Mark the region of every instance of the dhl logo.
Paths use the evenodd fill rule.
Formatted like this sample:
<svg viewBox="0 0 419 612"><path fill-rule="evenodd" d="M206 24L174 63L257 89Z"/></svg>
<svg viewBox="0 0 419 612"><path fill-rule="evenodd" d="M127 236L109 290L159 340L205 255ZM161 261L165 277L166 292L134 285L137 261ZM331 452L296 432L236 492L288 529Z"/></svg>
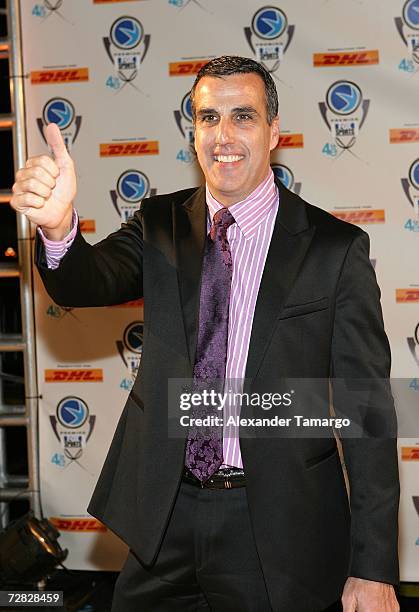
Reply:
<svg viewBox="0 0 419 612"><path fill-rule="evenodd" d="M419 142L419 128L401 128L399 129L390 129L390 143L392 144L414 142Z"/></svg>
<svg viewBox="0 0 419 612"><path fill-rule="evenodd" d="M184 61L177 62L173 62L169 63L169 76L185 76L194 75L198 73L200 69L210 61L210 59L204 59L200 60Z"/></svg>
<svg viewBox="0 0 419 612"><path fill-rule="evenodd" d="M100 145L100 157L123 156L151 155L155 155L159 154L159 141L134 141L132 142L104 143Z"/></svg>
<svg viewBox="0 0 419 612"><path fill-rule="evenodd" d="M357 65L371 65L379 63L379 50L364 50L366 51L346 52L313 53L313 67L334 66Z"/></svg>
<svg viewBox="0 0 419 612"><path fill-rule="evenodd" d="M57 529L61 531L93 532L106 532L107 528L103 524L97 520L93 518L69 518L53 517L49 517L49 520L53 526Z"/></svg>
<svg viewBox="0 0 419 612"><path fill-rule="evenodd" d="M135 308L142 307L144 303L144 302L143 298L139 298L141 299L132 300L128 302L111 306L111 308Z"/></svg>
<svg viewBox="0 0 419 612"><path fill-rule="evenodd" d="M0 43L0 59L8 59L9 53L9 44L7 43Z"/></svg>
<svg viewBox="0 0 419 612"><path fill-rule="evenodd" d="M96 229L95 220L91 219L81 219L79 220L80 226L80 231L83 233L95 233Z"/></svg>
<svg viewBox="0 0 419 612"><path fill-rule="evenodd" d="M401 450L401 455L402 461L419 461L419 446L415 446L417 447L402 447Z"/></svg>
<svg viewBox="0 0 419 612"><path fill-rule="evenodd" d="M91 368L87 369L45 369L45 382L103 382L103 369L96 369Z"/></svg>
<svg viewBox="0 0 419 612"><path fill-rule="evenodd" d="M367 210L359 210L337 211L331 211L334 216L344 221L354 224L379 223L385 222L385 211L381 209L369 209Z"/></svg>
<svg viewBox="0 0 419 612"><path fill-rule="evenodd" d="M50 70L32 71L30 74L31 84L44 84L55 83L78 82L84 82L89 80L89 72L87 67L82 68Z"/></svg>
<svg viewBox="0 0 419 612"><path fill-rule="evenodd" d="M285 134L280 134L278 144L276 148L304 148L304 138L302 133L283 133Z"/></svg>
<svg viewBox="0 0 419 612"><path fill-rule="evenodd" d="M411 288L405 289L396 289L396 303L408 303L419 302L419 289Z"/></svg>

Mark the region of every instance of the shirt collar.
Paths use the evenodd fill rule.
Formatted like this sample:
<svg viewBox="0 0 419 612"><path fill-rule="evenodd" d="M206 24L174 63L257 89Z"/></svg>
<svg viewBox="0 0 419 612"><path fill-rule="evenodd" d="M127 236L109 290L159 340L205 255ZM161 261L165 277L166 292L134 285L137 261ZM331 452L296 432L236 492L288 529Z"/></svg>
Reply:
<svg viewBox="0 0 419 612"><path fill-rule="evenodd" d="M273 172L271 168L267 176L256 188L252 193L248 195L245 199L230 206L229 210L233 216L240 230L246 239L252 236L256 232L259 225L264 221L275 202L278 197L278 191L275 184ZM211 223L216 212L224 207L212 195L209 190L208 185L206 185L206 201Z"/></svg>

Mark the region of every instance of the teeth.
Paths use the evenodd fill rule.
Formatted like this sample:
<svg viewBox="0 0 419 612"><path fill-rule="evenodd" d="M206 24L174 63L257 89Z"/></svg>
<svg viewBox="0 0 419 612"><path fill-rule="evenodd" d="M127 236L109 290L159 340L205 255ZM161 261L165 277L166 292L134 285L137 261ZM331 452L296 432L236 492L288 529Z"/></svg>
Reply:
<svg viewBox="0 0 419 612"><path fill-rule="evenodd" d="M216 161L226 163L240 161L244 157L240 155L217 155L213 157Z"/></svg>

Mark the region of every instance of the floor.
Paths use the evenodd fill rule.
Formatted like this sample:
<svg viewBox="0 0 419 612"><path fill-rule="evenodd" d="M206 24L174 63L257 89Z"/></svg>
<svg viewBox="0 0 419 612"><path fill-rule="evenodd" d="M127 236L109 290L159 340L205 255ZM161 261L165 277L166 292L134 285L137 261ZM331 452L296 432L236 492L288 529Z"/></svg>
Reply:
<svg viewBox="0 0 419 612"><path fill-rule="evenodd" d="M67 571L59 570L56 575L48 584L47 590L64 590L64 608L27 607L23 608L1 608L2 612L12 612L16 609L36 612L43 609L59 612L109 612L111 608L112 591L117 574L112 572L97 572ZM419 598L405 598L399 598L401 612L419 612ZM337 604L326 611L328 612L341 612L341 606ZM2 590L7 589L3 585Z"/></svg>

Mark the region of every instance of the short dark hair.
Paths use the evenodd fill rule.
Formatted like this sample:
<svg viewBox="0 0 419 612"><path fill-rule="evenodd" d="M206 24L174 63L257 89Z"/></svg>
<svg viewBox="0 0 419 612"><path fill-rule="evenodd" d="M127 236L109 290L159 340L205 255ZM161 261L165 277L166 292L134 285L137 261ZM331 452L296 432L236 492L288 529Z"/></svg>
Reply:
<svg viewBox="0 0 419 612"><path fill-rule="evenodd" d="M193 117L195 121L195 93L197 85L202 78L208 76L220 78L231 75L255 73L260 76L264 83L267 117L268 124L271 125L273 120L278 114L278 96L275 84L270 74L263 65L253 59L237 56L221 56L211 60L201 68L198 72L190 93L190 98Z"/></svg>

